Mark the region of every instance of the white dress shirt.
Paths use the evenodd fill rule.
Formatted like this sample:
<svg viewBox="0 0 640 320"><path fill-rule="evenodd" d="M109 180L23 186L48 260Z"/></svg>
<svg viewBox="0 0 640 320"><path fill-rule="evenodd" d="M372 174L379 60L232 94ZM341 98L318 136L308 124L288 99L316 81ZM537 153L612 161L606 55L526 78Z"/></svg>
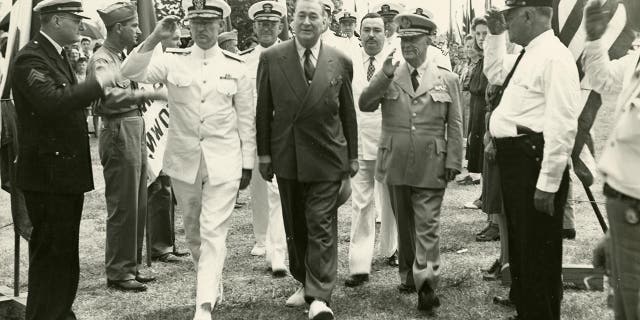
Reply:
<svg viewBox="0 0 640 320"><path fill-rule="evenodd" d="M617 60L610 61L608 53L601 40L586 43L584 54L584 63L586 76L594 90L602 94L612 94L618 96L616 107L615 122L613 129L605 146L598 167L603 176L606 183L616 190L627 195L640 200L640 147L640 53L636 52L631 53Z"/></svg>
<svg viewBox="0 0 640 320"><path fill-rule="evenodd" d="M322 41L318 40L314 46L310 48L311 52L310 60L314 67L317 65L320 49ZM306 48L299 42L297 38L295 40L296 44L296 48L298 52L299 58L300 63L304 71L305 54Z"/></svg>
<svg viewBox="0 0 640 320"><path fill-rule="evenodd" d="M492 114L490 122L490 134L496 138L513 137L518 136L516 125L527 127L534 131L543 133L545 142L541 169L536 188L546 192L557 192L563 173L569 161L577 130L577 120L582 110L580 86L577 67L573 55L554 35L552 30L548 30L531 41L525 48L525 53L504 93L500 104ZM484 65L484 72L491 84L501 85L515 63L517 55L507 55L506 39L504 35L487 35Z"/></svg>
<svg viewBox="0 0 640 320"><path fill-rule="evenodd" d="M356 106L356 112L358 123L358 156L360 160L377 160L378 145L381 131L381 125L382 117L380 108L373 112L363 112L359 110L358 101L363 90L369 83L366 78L370 62L370 57L362 48L359 55L354 56L354 74L352 84L354 99ZM375 68L374 74L380 71L385 60L389 53L387 46L380 52L374 56L373 64Z"/></svg>

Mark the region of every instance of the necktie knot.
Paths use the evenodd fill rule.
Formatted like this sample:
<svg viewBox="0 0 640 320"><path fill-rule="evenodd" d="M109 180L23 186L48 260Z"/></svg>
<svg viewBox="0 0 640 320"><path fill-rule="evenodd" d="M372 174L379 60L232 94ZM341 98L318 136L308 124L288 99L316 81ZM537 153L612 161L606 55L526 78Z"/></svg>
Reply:
<svg viewBox="0 0 640 320"><path fill-rule="evenodd" d="M306 49L304 53L305 58L304 61L303 70L304 68L304 74L308 84L310 84L313 78L313 76L315 72L315 66L314 66L312 61L311 60L311 54L312 54L310 49Z"/></svg>
<svg viewBox="0 0 640 320"><path fill-rule="evenodd" d="M306 49L304 53L305 58L310 58L312 54L311 50L310 49Z"/></svg>
<svg viewBox="0 0 640 320"><path fill-rule="evenodd" d="M374 64L375 58L374 56L370 56L369 61L369 65L367 69L367 81L370 81L373 76L375 72L375 66Z"/></svg>

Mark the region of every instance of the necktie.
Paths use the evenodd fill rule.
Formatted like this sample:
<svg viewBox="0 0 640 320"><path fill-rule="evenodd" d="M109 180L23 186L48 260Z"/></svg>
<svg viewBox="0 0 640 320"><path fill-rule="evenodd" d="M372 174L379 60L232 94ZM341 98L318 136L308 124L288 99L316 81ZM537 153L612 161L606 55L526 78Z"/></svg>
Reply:
<svg viewBox="0 0 640 320"><path fill-rule="evenodd" d="M304 63L304 71L305 77L308 83L312 81L315 70L315 68L311 60L311 51L310 49L306 49L304 53L305 58Z"/></svg>
<svg viewBox="0 0 640 320"><path fill-rule="evenodd" d="M418 89L419 85L418 77L418 73L417 69L413 69L415 70L411 73L411 80L414 91L415 91Z"/></svg>
<svg viewBox="0 0 640 320"><path fill-rule="evenodd" d="M375 72L375 68L374 63L375 57L373 56L371 56L369 61L370 61L367 71L367 81L370 81Z"/></svg>

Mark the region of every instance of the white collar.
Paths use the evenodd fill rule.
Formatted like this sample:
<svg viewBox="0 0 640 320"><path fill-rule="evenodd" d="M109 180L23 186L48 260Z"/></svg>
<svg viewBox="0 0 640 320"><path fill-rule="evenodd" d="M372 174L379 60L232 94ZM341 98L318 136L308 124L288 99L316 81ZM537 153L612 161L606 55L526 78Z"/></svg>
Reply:
<svg viewBox="0 0 640 320"><path fill-rule="evenodd" d="M192 56L199 58L208 59L208 58L215 57L221 50L218 45L217 42L214 46L206 50L205 50L201 48L196 44L195 43L192 47Z"/></svg>
<svg viewBox="0 0 640 320"><path fill-rule="evenodd" d="M319 56L320 46L321 46L321 42L319 39L314 45L314 46L310 48L313 57L317 60ZM305 53L306 49L304 46L303 47L297 38L295 39L296 47L300 59L304 59L304 51Z"/></svg>
<svg viewBox="0 0 640 320"><path fill-rule="evenodd" d="M525 52L530 50L538 46L543 45L548 41L554 38L555 36L552 29L550 29L542 33L532 40L530 42L525 48Z"/></svg>
<svg viewBox="0 0 640 320"><path fill-rule="evenodd" d="M428 60L425 60L425 61L422 65L417 68L419 78L421 78L425 73L427 68ZM407 64L409 71L410 76L416 68L412 67L407 61Z"/></svg>
<svg viewBox="0 0 640 320"><path fill-rule="evenodd" d="M374 56L375 60L375 61L379 62L385 60L388 53L388 52L385 51L386 47L383 47L383 48L379 53ZM363 48L362 53L362 54L364 62L368 64L371 56L366 53Z"/></svg>
<svg viewBox="0 0 640 320"><path fill-rule="evenodd" d="M63 47L61 46L48 35L44 32L41 29L40 32L54 47L59 54L62 55L62 53Z"/></svg>

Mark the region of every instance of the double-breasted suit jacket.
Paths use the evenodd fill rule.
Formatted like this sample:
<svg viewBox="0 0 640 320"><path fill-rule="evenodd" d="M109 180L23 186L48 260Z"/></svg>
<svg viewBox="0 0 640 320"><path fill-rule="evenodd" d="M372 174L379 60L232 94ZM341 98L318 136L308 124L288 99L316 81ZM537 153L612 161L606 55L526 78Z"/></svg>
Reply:
<svg viewBox="0 0 640 320"><path fill-rule="evenodd" d="M47 38L40 33L17 54L13 73L12 86L18 120L19 154L17 164L17 185L24 190L31 191L74 194L83 193L93 189L93 182L87 125L84 110L90 103L103 95L101 87L95 79L88 79L79 85L71 68Z"/></svg>
<svg viewBox="0 0 640 320"><path fill-rule="evenodd" d="M461 171L462 157L462 134L460 104L460 92L457 77L451 72L438 66L430 60L427 65L426 74L417 90L413 89L410 78L408 65L405 61L397 68L392 79L388 78L381 70L372 78L369 85L360 96L359 104L361 111L375 111L381 104L382 112L382 131L379 144L376 171L376 179L391 185L405 185L423 188L441 189L446 187L445 167Z"/></svg>
<svg viewBox="0 0 640 320"><path fill-rule="evenodd" d="M353 70L351 60L336 49L326 45L321 45L314 78L309 86L306 81L297 51L295 40L289 40L265 50L261 56L257 74L258 96L256 119L258 156L271 156L275 174L280 178L296 180L303 182L326 181L339 181L349 173L349 159L357 159L357 125L351 85Z"/></svg>

